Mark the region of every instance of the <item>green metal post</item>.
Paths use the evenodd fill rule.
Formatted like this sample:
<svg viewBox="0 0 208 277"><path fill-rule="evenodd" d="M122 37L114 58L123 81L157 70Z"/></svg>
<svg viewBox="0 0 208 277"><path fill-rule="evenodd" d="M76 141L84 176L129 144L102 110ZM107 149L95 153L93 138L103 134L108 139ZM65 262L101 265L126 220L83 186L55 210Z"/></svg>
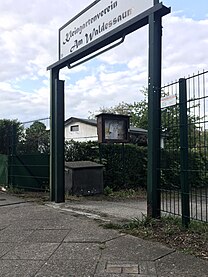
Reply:
<svg viewBox="0 0 208 277"><path fill-rule="evenodd" d="M56 203L60 203L65 201L65 185L64 166L65 162L64 155L64 81L61 81L57 79L55 81L55 152L54 156L55 176L55 201Z"/></svg>
<svg viewBox="0 0 208 277"><path fill-rule="evenodd" d="M182 222L183 226L188 227L188 226L190 222L190 211L189 194L188 171L188 128L187 107L187 92L186 79L182 78L179 81L179 95L180 117L180 159L181 167L180 176L181 184L181 188L182 194L181 192L182 210Z"/></svg>
<svg viewBox="0 0 208 277"><path fill-rule="evenodd" d="M59 78L59 70L55 69L57 68L52 68L50 72L50 201L55 201L55 156L54 157L55 153L55 80Z"/></svg>
<svg viewBox="0 0 208 277"><path fill-rule="evenodd" d="M160 208L160 201L161 203L160 194L160 136L161 114L160 108L161 90L161 74L162 32L162 21L161 17L156 14L151 14L149 17L149 72L148 95L148 165L147 188L147 216L155 218L159 218L161 213ZM156 3L159 1L155 1Z"/></svg>

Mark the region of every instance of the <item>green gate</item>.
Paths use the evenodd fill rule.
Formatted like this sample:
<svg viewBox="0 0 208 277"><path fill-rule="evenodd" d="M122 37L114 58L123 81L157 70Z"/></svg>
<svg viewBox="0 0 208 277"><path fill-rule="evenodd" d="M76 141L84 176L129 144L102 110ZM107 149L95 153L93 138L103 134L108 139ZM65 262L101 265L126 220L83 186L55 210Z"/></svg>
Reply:
<svg viewBox="0 0 208 277"><path fill-rule="evenodd" d="M30 190L49 190L49 154L30 154L28 155L13 155L9 156L9 183L12 187L25 189Z"/></svg>

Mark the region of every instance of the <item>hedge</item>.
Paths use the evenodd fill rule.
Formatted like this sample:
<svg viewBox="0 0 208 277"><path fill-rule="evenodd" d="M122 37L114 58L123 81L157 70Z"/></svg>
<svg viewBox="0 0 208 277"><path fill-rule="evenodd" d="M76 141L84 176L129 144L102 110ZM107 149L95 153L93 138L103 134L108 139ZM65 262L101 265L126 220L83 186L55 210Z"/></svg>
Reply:
<svg viewBox="0 0 208 277"><path fill-rule="evenodd" d="M104 171L104 187L108 186L115 190L121 189L135 188L142 187L146 187L147 165L147 149L144 147L139 147L135 145L129 144L124 145L120 144L99 144L96 142L90 142L84 143L72 141L65 142L65 161L74 161L87 160L96 162L101 163L105 166Z"/></svg>
<svg viewBox="0 0 208 277"><path fill-rule="evenodd" d="M81 142L69 141L65 143L65 161L74 161L87 160L101 163L105 166L104 173L104 187L108 186L114 190L127 189L136 189L140 187L146 188L147 184L147 147L138 146L133 144L99 144L96 142ZM180 151L166 150L162 149L161 152L161 187L171 189L180 189ZM200 153L190 151L188 162L189 166L188 175L190 187L200 187L207 186L208 182L206 171L206 158Z"/></svg>

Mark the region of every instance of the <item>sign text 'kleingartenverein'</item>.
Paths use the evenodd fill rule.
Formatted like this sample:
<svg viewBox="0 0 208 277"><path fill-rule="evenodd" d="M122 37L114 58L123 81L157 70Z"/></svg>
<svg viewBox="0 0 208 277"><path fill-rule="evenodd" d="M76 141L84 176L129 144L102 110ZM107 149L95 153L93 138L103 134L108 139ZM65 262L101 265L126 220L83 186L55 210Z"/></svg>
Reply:
<svg viewBox="0 0 208 277"><path fill-rule="evenodd" d="M61 59L71 54L113 30L150 8L154 6L154 0L119 0L115 1L107 0L101 0L93 6L89 9L88 9L78 17L71 21L60 29L59 48L60 54L59 52L60 59Z"/></svg>

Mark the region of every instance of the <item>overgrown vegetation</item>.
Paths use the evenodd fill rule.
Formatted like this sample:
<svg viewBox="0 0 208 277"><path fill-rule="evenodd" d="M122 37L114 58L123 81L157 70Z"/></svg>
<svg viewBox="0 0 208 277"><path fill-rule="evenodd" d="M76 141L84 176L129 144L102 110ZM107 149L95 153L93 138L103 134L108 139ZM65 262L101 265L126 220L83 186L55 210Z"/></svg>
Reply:
<svg viewBox="0 0 208 277"><path fill-rule="evenodd" d="M141 220L136 218L129 222L125 224L114 224L110 223L108 224L104 224L105 228L111 228L116 229L129 234L139 237L143 239L155 241L165 244L170 247L186 253L194 255L204 259L208 261L208 224L194 221L193 220L190 224L188 229L182 227L181 218L167 216L160 219L154 219L147 217L143 215L143 217Z"/></svg>
<svg viewBox="0 0 208 277"><path fill-rule="evenodd" d="M146 199L147 196L146 189L142 188L134 189L126 189L122 190L114 191L108 186L104 188L104 195L108 197L110 200L114 199L118 200L135 199Z"/></svg>

